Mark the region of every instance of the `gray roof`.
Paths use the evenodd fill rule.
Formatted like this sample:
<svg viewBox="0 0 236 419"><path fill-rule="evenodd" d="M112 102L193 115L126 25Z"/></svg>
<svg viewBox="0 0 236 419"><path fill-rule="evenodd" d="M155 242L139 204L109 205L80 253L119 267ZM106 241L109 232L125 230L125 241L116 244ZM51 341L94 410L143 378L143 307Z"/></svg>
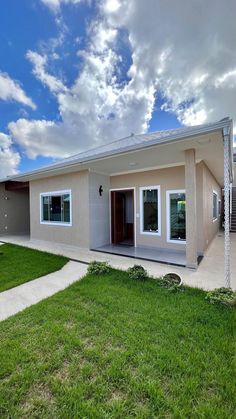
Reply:
<svg viewBox="0 0 236 419"><path fill-rule="evenodd" d="M82 162L95 159L103 156L107 156L133 150L140 148L145 148L149 146L188 137L206 132L213 131L224 126L229 123L229 119L226 118L216 123L212 123L201 125L188 127L178 128L167 130L146 133L144 134L132 134L129 136L95 148L90 149L84 152L79 153L64 159L60 160L60 162L54 164L53 166L60 165L65 163Z"/></svg>
<svg viewBox="0 0 236 419"><path fill-rule="evenodd" d="M165 143L172 142L187 138L193 136L204 134L221 129L232 124L232 120L228 118L225 118L217 122L194 126L146 133L144 134L132 134L129 136L95 148L90 149L61 160L55 163L30 172L8 177L8 179L16 179L24 174L26 175L40 173L44 171L47 171L62 167L70 166L76 164L80 164L101 158L118 154L134 150L141 149Z"/></svg>

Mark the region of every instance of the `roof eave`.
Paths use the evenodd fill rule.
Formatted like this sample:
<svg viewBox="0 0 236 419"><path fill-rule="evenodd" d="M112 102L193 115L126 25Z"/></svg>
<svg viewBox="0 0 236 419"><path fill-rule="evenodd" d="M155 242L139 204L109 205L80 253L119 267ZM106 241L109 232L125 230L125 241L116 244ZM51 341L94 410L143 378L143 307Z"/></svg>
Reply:
<svg viewBox="0 0 236 419"><path fill-rule="evenodd" d="M232 135L232 129L233 123L232 119L227 118L213 124L207 129L203 126L197 127L187 134L183 136L183 133L171 135L158 141L158 144L155 139L150 141L146 144L141 144L135 147L129 146L119 150L120 151L115 150L114 152L106 152L99 154L94 158L89 157L82 160L76 160L76 159L71 162L67 162L61 163L56 164L21 174L10 176L4 179L0 180L0 182L4 182L8 180L14 180L19 181L23 180L28 177L35 176L42 174L52 174L62 169L73 167L76 165L79 167L86 163L91 163L102 159L125 154L133 151L140 150L167 144L176 142L177 141L183 141L189 138L210 133L215 131L222 130L226 127L229 127Z"/></svg>

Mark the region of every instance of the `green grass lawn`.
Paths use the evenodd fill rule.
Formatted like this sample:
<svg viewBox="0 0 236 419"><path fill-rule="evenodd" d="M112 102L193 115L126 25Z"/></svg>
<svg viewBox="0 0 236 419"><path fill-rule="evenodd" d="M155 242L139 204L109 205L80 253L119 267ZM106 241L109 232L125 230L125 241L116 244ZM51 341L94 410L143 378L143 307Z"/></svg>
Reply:
<svg viewBox="0 0 236 419"><path fill-rule="evenodd" d="M39 277L58 270L62 268L67 263L68 259L64 257L55 255L48 253L35 250L24 247L11 244L5 244L0 246L0 292L4 291Z"/></svg>
<svg viewBox="0 0 236 419"><path fill-rule="evenodd" d="M205 293L199 290L187 289L182 292L172 293L158 286L158 281L152 280L146 283L140 283L129 280L125 272L114 271L102 277L87 276L67 289L11 318L0 324L0 418L7 418L143 418L235 418L235 372L232 367L234 352L233 332L234 324L234 311L221 306L214 306L205 301Z"/></svg>

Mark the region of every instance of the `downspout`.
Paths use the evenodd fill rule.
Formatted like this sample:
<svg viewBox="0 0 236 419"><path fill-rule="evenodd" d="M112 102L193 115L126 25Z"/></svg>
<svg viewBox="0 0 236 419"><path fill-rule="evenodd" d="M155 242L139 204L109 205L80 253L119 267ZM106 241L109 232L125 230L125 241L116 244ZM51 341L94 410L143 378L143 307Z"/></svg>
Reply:
<svg viewBox="0 0 236 419"><path fill-rule="evenodd" d="M230 147L231 149L230 142L230 127L228 126L223 128L224 153L224 204L225 226L224 257L224 282L226 288L230 288L230 278L231 274L230 267L230 192L231 174L231 170L230 154L231 156Z"/></svg>

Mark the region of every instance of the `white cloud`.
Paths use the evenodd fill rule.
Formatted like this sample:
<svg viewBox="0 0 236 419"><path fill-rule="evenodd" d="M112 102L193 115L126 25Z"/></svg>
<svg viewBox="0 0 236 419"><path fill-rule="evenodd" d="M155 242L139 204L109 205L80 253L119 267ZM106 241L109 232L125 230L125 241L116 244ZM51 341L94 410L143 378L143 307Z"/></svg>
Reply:
<svg viewBox="0 0 236 419"><path fill-rule="evenodd" d="M62 4L69 4L69 3L73 4L77 4L81 2L81 0L41 0L42 3L51 9L54 13L58 13L60 10L61 3Z"/></svg>
<svg viewBox="0 0 236 419"><path fill-rule="evenodd" d="M124 27L128 30L132 53L133 65L145 79L144 83L152 83L156 90L164 96L166 101L165 108L176 114L181 123L189 125L212 120L216 120L228 115L236 118L235 102L236 76L235 24L236 2L232 0L227 1L227 7L219 0L208 0L207 5L208 13L205 9L206 2L202 0L193 3L182 0L177 2L154 0L150 0L146 2L137 2L133 0L120 0L120 6L116 12L110 14L108 18L111 25L118 27Z"/></svg>
<svg viewBox="0 0 236 419"><path fill-rule="evenodd" d="M9 175L11 175L17 173L17 167L20 161L20 157L19 153L18 153L12 149L12 142L11 138L7 135L3 133L0 133L0 178L4 178Z"/></svg>
<svg viewBox="0 0 236 419"><path fill-rule="evenodd" d="M131 132L146 132L152 116L156 97L164 97L163 110L173 112L182 124L191 125L219 119L228 115L236 119L235 96L236 59L234 17L236 13L236 4L234 0L228 0L227 7L219 0L209 0L207 14L205 0L198 0L198 2L149 0L145 2L133 0L100 0L99 15L91 24L88 33L88 45L86 50L78 51L80 70L72 86L68 87L59 79L47 72L47 56L31 51L27 55L33 65L33 71L36 77L53 92L57 99L61 122L20 119L9 124L9 129L16 142L22 146L30 158L39 155L61 157L127 135ZM119 50L121 34L127 33L132 62L124 80L121 75L125 57L120 55ZM42 0L50 4L57 9L61 2L56 1Z"/></svg>
<svg viewBox="0 0 236 419"><path fill-rule="evenodd" d="M17 81L11 79L7 73L4 73L0 71L0 99L6 101L15 101L30 107L33 109L36 109L36 105L33 102L26 94Z"/></svg>
<svg viewBox="0 0 236 419"><path fill-rule="evenodd" d="M57 79L56 77L46 72L45 68L47 64L47 56L45 55L40 55L39 53L29 50L26 55L26 56L33 65L33 73L36 77L39 80L46 86L50 89L51 92L56 93L66 90L65 86L64 86L62 81Z"/></svg>

